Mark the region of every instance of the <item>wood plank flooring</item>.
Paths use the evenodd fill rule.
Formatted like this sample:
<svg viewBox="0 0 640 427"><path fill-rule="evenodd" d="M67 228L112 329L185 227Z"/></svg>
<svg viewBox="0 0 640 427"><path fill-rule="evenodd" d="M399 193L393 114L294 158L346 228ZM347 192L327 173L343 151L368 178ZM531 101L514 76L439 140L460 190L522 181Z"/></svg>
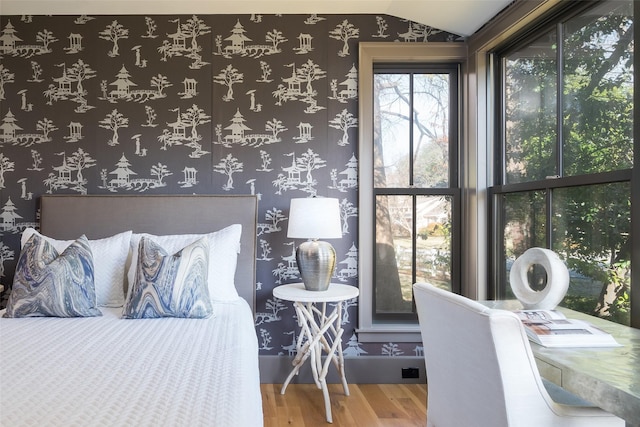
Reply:
<svg viewBox="0 0 640 427"><path fill-rule="evenodd" d="M426 384L349 384L350 396L345 396L341 384L329 384L333 425L326 422L322 391L313 384L290 384L287 388L285 396L280 394L281 384L261 384L263 403L264 427L284 427L288 426L303 427L329 426L370 427L424 427L426 423L426 410L427 388Z"/></svg>

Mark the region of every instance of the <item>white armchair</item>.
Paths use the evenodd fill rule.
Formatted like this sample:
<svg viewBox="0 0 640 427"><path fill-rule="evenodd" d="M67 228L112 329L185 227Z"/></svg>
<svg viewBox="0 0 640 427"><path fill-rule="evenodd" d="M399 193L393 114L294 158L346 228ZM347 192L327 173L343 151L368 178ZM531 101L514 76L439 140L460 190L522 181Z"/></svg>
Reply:
<svg viewBox="0 0 640 427"><path fill-rule="evenodd" d="M507 311L490 309L477 302L426 283L417 283L413 286L424 347L428 385L427 426L436 427L503 427L528 426L532 427L617 426L624 427L624 421L596 407L569 406L556 403L551 399L542 382L525 332L517 315Z"/></svg>

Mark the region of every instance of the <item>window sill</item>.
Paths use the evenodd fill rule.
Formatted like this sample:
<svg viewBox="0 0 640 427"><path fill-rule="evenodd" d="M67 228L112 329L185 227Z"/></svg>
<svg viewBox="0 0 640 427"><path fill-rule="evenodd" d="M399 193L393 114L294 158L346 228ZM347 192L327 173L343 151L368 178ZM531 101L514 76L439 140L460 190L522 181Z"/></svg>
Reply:
<svg viewBox="0 0 640 427"><path fill-rule="evenodd" d="M422 340L419 325L393 325L386 324L378 326L375 325L367 328L358 328L356 331L358 338L358 342L364 343L383 342L399 342L420 343Z"/></svg>

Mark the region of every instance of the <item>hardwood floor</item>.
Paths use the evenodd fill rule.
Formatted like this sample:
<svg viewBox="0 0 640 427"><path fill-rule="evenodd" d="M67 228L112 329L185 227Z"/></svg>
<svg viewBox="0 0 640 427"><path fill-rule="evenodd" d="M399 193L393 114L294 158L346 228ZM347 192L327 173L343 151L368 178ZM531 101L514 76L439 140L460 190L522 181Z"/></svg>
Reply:
<svg viewBox="0 0 640 427"><path fill-rule="evenodd" d="M329 426L386 427L406 427L417 426L424 427L426 423L426 407L427 389L426 384L349 384L350 396L345 396L341 384L328 384L332 408L333 425L326 422L322 391L313 384L290 384L287 388L285 396L280 394L281 384L261 384L263 403L264 427L284 427L288 426L303 427Z"/></svg>

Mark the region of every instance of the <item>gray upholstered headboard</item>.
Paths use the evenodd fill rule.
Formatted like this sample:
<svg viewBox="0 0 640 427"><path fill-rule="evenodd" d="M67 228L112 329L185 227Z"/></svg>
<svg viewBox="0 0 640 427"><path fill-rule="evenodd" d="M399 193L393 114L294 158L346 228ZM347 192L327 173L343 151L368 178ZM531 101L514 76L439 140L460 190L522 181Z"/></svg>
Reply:
<svg viewBox="0 0 640 427"><path fill-rule="evenodd" d="M199 233L210 233L232 224L242 223L241 251L238 257L238 267L236 271L235 282L239 294L248 301L255 314L257 196L176 195L43 195L40 200L40 231L47 236L58 239L74 239L83 233L90 239L104 238L128 230L159 235Z"/></svg>

